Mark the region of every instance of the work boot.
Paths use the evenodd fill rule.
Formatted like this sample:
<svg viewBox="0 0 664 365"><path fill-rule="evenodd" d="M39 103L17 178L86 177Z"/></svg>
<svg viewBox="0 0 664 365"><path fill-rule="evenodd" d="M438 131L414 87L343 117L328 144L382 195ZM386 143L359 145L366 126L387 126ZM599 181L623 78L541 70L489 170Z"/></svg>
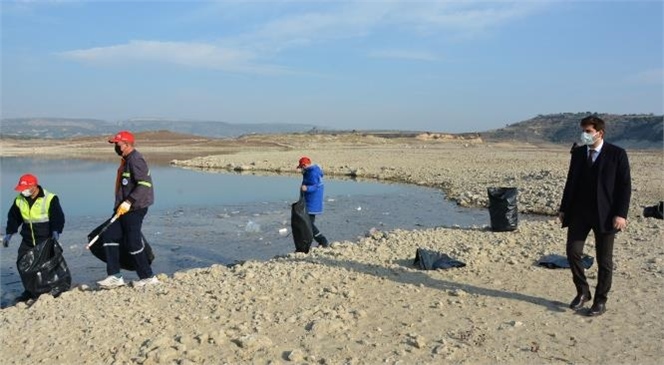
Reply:
<svg viewBox="0 0 664 365"><path fill-rule="evenodd" d="M317 242L320 247L327 248L329 247L329 243L327 239L324 235L320 234L319 235L314 237L315 241Z"/></svg>
<svg viewBox="0 0 664 365"><path fill-rule="evenodd" d="M31 299L33 299L33 296L29 291L25 290L25 291L15 298L15 302L25 302Z"/></svg>

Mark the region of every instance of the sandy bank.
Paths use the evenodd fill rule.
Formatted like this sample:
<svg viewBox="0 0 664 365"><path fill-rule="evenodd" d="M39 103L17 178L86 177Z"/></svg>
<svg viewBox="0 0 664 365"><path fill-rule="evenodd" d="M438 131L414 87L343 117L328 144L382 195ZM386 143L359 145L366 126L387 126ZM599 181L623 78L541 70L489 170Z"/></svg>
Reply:
<svg viewBox="0 0 664 365"><path fill-rule="evenodd" d="M192 270L161 278L162 286L141 289L123 288L107 292L79 287L56 299L46 296L29 305L21 304L0 311L1 328L0 349L3 363L215 364L222 363L367 364L502 363L506 364L563 363L656 364L664 357L663 295L664 274L663 221L641 218L642 207L663 199L663 152L629 151L634 189L628 230L617 237L615 253L616 269L607 314L594 319L574 313L566 306L575 294L569 271L539 268L533 264L545 254L564 254L564 231L554 219L520 224L516 232L496 233L480 229L436 229L382 232L357 242L334 242L332 249L316 249L308 255L292 254L263 263L251 262L230 268L221 266ZM278 147L242 148L230 154L225 151L187 160L173 154L179 166L265 172L291 171L300 155L308 155L331 175L352 175L438 187L461 204L484 206L487 186L518 186L520 210L552 214L559 202L569 159L568 148L477 144L463 142L371 140L344 141L321 137L289 140L275 137L273 141ZM418 246L444 252L468 264L464 268L441 271L420 271L411 264ZM596 280L596 265L588 271L592 285ZM586 249L593 255L592 239ZM169 147L181 149L185 143Z"/></svg>

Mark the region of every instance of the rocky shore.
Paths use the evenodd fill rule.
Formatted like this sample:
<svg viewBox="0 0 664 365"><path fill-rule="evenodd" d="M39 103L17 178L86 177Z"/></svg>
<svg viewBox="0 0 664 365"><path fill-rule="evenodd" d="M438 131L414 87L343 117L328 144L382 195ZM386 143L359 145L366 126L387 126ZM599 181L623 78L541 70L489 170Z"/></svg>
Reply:
<svg viewBox="0 0 664 365"><path fill-rule="evenodd" d="M519 211L544 214L548 219L520 223L517 231L497 233L484 228L379 231L357 242L334 242L330 249L314 249L310 254L291 254L264 262L249 262L231 267L217 265L161 277L160 286L136 289L129 287L106 291L80 286L56 298L42 296L39 300L0 310L0 359L7 364L49 363L66 364L426 364L449 363L486 364L657 364L664 358L663 294L664 252L662 236L664 221L641 217L643 208L664 198L663 151L628 151L632 169L633 193L628 229L616 237L614 280L607 313L594 319L572 311L567 306L575 294L569 271L537 267L536 261L547 254L564 254L565 233L553 215L559 203L569 160L568 147L490 144L477 140L427 140L362 137L351 140L333 136L275 136L264 146L212 153L189 159L174 155L172 163L181 167L263 173L293 172L298 158L305 154L324 167L328 177L347 176L408 183L439 188L462 206L487 206L487 187L506 186L519 188ZM430 271L419 270L413 263L417 247L441 251L467 264L464 268ZM596 282L595 265L587 271L592 285ZM586 251L594 257L594 241L588 239ZM66 148L54 148L49 154L67 155ZM186 141L170 146L171 150L186 148ZM143 147L138 146L150 159L150 146Z"/></svg>

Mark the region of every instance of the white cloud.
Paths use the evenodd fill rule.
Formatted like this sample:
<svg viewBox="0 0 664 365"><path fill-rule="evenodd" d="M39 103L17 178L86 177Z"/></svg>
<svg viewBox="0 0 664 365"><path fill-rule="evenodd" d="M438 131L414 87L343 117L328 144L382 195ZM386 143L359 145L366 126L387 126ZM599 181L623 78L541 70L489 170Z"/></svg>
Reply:
<svg viewBox="0 0 664 365"><path fill-rule="evenodd" d="M542 2L456 2L434 1L416 2L387 1L362 1L307 3L277 2L273 17L247 17L262 20L254 25L246 25L243 32L226 36L209 43L191 42L175 42L152 40L135 40L128 43L62 52L63 57L83 62L112 65L143 62L159 62L197 68L219 69L224 71L269 74L293 73L286 67L272 65L270 61L274 56L289 50L305 48L312 45L373 36L379 37L386 32L401 33L404 39L415 37L445 36L458 38L483 32L537 11ZM398 48L410 46L396 44L393 50L374 51L370 56L432 61L438 59L421 45L421 51L405 51Z"/></svg>
<svg viewBox="0 0 664 365"><path fill-rule="evenodd" d="M383 50L374 50L368 53L368 56L374 58L399 59L407 60L422 61L436 61L440 59L431 53L426 51L409 50L401 49L385 49Z"/></svg>
<svg viewBox="0 0 664 365"><path fill-rule="evenodd" d="M139 63L160 63L237 72L260 73L269 74L284 73L289 72L284 68L272 65L264 65L253 63L253 54L236 49L226 48L204 43L168 42L140 40L134 40L124 44L69 51L60 53L61 56L86 63L106 65L123 65Z"/></svg>
<svg viewBox="0 0 664 365"><path fill-rule="evenodd" d="M484 32L541 11L547 2L502 1L496 2L455 2L433 1L418 2L402 1L358 1L354 2L340 2L341 6L328 7L322 10L288 14L254 27L254 31L240 35L234 40L240 44L260 45L259 49L263 50L270 47L277 50L333 40L354 38L377 35L387 30L415 36L430 35L439 35L443 29L446 35L455 38L462 38Z"/></svg>
<svg viewBox="0 0 664 365"><path fill-rule="evenodd" d="M647 84L660 84L658 85L664 84L664 69L661 68L657 69L652 69L643 71L633 75L629 76L628 79L633 82Z"/></svg>
<svg viewBox="0 0 664 365"><path fill-rule="evenodd" d="M547 6L547 2L524 1L514 2L505 1L479 2L468 1L470 2L436 2L429 5L404 8L396 18L395 22L401 23L425 33L434 32L444 29L456 33L456 37L470 34L481 33L531 15L540 11Z"/></svg>

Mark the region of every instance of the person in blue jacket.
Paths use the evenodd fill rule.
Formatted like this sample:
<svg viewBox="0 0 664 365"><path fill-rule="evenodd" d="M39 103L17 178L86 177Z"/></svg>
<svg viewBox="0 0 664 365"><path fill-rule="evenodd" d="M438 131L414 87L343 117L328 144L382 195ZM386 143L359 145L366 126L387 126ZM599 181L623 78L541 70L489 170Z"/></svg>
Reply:
<svg viewBox="0 0 664 365"><path fill-rule="evenodd" d="M297 169L301 169L303 176L301 187L306 202L308 214L311 221L314 239L321 247L329 247L329 243L326 237L320 231L315 224L316 216L323 213L323 200L324 194L323 171L320 165L312 164L311 159L305 156L300 158Z"/></svg>

